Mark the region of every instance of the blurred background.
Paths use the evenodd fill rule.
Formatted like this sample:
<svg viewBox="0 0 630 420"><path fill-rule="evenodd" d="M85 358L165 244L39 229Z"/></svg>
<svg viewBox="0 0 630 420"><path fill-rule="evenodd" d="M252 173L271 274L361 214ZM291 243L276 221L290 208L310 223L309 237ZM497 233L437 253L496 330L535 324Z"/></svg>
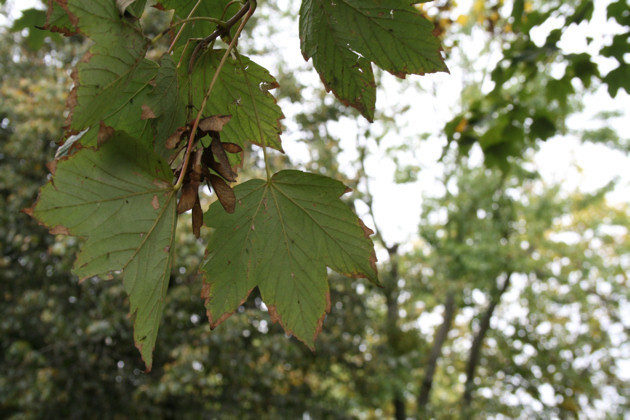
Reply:
<svg viewBox="0 0 630 420"><path fill-rule="evenodd" d="M272 324L256 290L236 314L211 333L200 296L201 281L197 274L209 229L196 241L186 220L178 227L178 248L152 371L147 374L134 346L126 298L120 280L89 279L81 283L69 272L81 240L52 235L19 210L31 206L48 175L45 164L53 158L62 134L66 95L71 86L70 71L90 45L82 36L66 38L35 28L44 24L46 1L3 0L0 6L0 418L362 418L628 418L630 399L630 305L629 300L630 242L629 42L630 10L626 0L438 0L418 6L437 26L451 73L401 79L380 72L376 123L370 124L326 93L311 65L301 58L297 26L298 1L264 0L239 44L241 51L271 70L281 84L275 93L286 115L283 142L287 155L273 154L274 171L290 166L333 176L354 189L346 198L370 228L374 228L382 288L330 272L332 307L314 353ZM167 27L171 15L148 6L141 23L151 38ZM259 149L248 150L240 181L264 173ZM153 55L168 48L157 42ZM215 199L207 194L205 206Z"/></svg>

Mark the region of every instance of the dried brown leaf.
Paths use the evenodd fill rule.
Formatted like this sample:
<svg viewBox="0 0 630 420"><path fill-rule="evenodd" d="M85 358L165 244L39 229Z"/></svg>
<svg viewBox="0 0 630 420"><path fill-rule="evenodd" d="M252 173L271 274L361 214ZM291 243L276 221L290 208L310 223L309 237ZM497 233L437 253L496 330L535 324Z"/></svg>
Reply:
<svg viewBox="0 0 630 420"><path fill-rule="evenodd" d="M177 209L177 213L180 214L192 209L198 199L198 186L189 182L184 184L182 188L182 193L178 203Z"/></svg>
<svg viewBox="0 0 630 420"><path fill-rule="evenodd" d="M185 126L186 127L181 127L176 130L166 141L165 146L168 149L172 149L176 148L178 144L181 140L183 134L187 132L188 128Z"/></svg>
<svg viewBox="0 0 630 420"><path fill-rule="evenodd" d="M196 196L196 200L192 209L192 227L193 233L197 239L200 237L200 229L203 224L203 213L200 202L198 194Z"/></svg>
<svg viewBox="0 0 630 420"><path fill-rule="evenodd" d="M236 197L234 192L232 188L220 177L210 174L210 182L214 191L218 198L221 204L228 214L234 213L235 209L236 201Z"/></svg>
<svg viewBox="0 0 630 420"><path fill-rule="evenodd" d="M237 175L232 169L230 165L228 157L225 151L219 138L214 136L213 138L210 149L216 160L214 160L214 166L208 165L227 180L227 181L232 182L236 182Z"/></svg>
<svg viewBox="0 0 630 420"><path fill-rule="evenodd" d="M230 115L215 115L204 119L200 121L198 126L201 131L208 132L220 132L226 123L227 124L231 119L233 117Z"/></svg>
<svg viewBox="0 0 630 420"><path fill-rule="evenodd" d="M229 142L222 142L223 147L226 152L235 154L240 153L243 151L242 147L237 144Z"/></svg>

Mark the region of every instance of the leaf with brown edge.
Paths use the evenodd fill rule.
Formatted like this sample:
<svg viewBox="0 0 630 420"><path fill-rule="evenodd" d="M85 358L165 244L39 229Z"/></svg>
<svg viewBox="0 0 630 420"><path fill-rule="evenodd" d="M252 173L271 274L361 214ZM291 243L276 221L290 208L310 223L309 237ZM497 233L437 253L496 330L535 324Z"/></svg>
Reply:
<svg viewBox="0 0 630 420"><path fill-rule="evenodd" d="M312 348L330 306L327 267L345 275L367 278L378 285L377 271L373 263L374 249L363 223L339 197L347 190L341 182L319 175L290 170L277 173L269 180L252 180L234 187L237 205L233 214L226 213L218 203L213 203L204 216L205 224L215 229L209 240L207 259L202 268L207 312L212 325L216 325L234 312L254 287L258 287L274 321L279 321L285 330Z"/></svg>
<svg viewBox="0 0 630 420"><path fill-rule="evenodd" d="M433 33L434 25L419 12L413 2L403 2L399 0L303 0L300 9L300 37L302 54L306 60L311 59L327 90L331 90L345 104L356 108L370 121L374 119L376 87L372 66L374 64L396 76L403 78L408 74L422 74L448 70L442 58L440 41Z"/></svg>
<svg viewBox="0 0 630 420"><path fill-rule="evenodd" d="M113 272L122 271L123 285L129 297L130 313L134 318L134 340L149 371L152 364L152 354L163 312L174 252L173 242L176 224L176 198L172 183L173 174L169 166L147 147L124 133L116 132L99 149L85 148L68 157L59 159L52 180L41 189L39 199L32 209L24 211L55 232L85 238L72 270L81 279L96 276L106 278Z"/></svg>
<svg viewBox="0 0 630 420"><path fill-rule="evenodd" d="M150 129L150 122L141 118L143 111L142 106L145 101L141 99L147 96L152 89L151 84L158 72L158 64L146 58L149 41L143 34L141 28L136 20L121 17L114 0L64 0L66 13L76 22L78 30L93 41L90 50L77 65L73 78L75 85L68 102L70 112L67 122L68 134L75 134L86 129L90 130L81 138L81 143L87 146L96 146L99 127L101 122L119 131L124 131L152 146L154 137ZM130 8L139 7L146 2L142 0L134 3Z"/></svg>
<svg viewBox="0 0 630 420"><path fill-rule="evenodd" d="M44 25L44 29L63 34L65 36L72 36L80 33L77 27L78 21L77 17L68 10L67 0L47 0L48 8L46 14L46 24Z"/></svg>

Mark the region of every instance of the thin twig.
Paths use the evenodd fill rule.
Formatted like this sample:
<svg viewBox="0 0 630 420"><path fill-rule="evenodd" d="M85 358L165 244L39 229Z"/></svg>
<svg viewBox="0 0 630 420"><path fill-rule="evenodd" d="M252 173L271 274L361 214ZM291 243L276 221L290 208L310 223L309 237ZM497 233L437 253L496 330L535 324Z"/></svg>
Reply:
<svg viewBox="0 0 630 420"><path fill-rule="evenodd" d="M204 97L191 131L185 156L181 171L177 182L174 187L175 191L181 189L190 159L191 154L199 123L202 117L202 114L215 84L222 69L230 53L236 44L239 36L247 22L255 11L256 5L256 1L251 1L251 4L236 32L234 37L230 43L221 60L214 74L208 89Z"/></svg>
<svg viewBox="0 0 630 420"><path fill-rule="evenodd" d="M166 54L170 54L172 51L175 45L182 33L186 25L186 23L184 23L180 28L178 32L172 42ZM190 19L192 17L196 10L199 6L201 4L202 0L198 0L196 4L194 5L186 19Z"/></svg>
<svg viewBox="0 0 630 420"><path fill-rule="evenodd" d="M197 44L191 55L189 63L189 73L192 73L192 69L197 56L203 48L204 48L219 37L228 34L230 30L248 11L253 9L249 1L247 1L240 10L220 27L217 29L210 35ZM253 10L256 7L254 3Z"/></svg>
<svg viewBox="0 0 630 420"><path fill-rule="evenodd" d="M361 169L365 183L365 194L366 198L365 203L368 208L368 212L371 217L373 221L375 233L375 237L382 245L388 252L388 254L393 255L396 251L398 247L398 244L388 247L382 235L381 231L377 225L377 223L373 207L373 197L370 190L369 185L369 178L367 174L365 164L365 160L367 149L367 143L364 147L359 147L359 161Z"/></svg>
<svg viewBox="0 0 630 420"><path fill-rule="evenodd" d="M207 21L215 24L221 26L225 24L222 20L210 17L195 16L197 17L192 17L188 18L172 23L169 27L165 29L150 41L153 44L157 43L161 38L169 32L175 27L191 22L198 21Z"/></svg>

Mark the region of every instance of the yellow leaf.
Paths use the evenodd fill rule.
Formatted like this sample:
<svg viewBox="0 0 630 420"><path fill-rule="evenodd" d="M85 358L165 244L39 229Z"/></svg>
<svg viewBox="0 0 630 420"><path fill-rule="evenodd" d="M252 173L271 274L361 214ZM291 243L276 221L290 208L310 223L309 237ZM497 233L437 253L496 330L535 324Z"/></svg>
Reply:
<svg viewBox="0 0 630 420"><path fill-rule="evenodd" d="M458 124L455 129L456 132L460 133L464 131L467 127L468 123L468 120L464 118L462 118Z"/></svg>

